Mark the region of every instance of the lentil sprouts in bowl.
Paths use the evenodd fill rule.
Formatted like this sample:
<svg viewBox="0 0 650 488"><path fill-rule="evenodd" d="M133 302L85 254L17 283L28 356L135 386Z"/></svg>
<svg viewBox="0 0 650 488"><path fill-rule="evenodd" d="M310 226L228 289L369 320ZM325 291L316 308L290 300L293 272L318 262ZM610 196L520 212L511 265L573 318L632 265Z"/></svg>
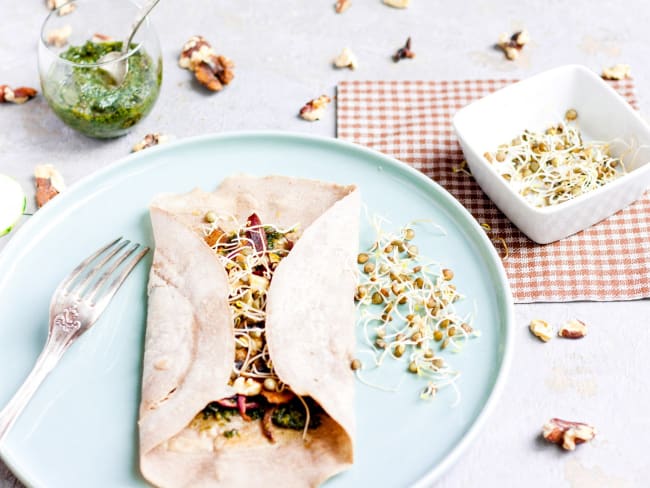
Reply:
<svg viewBox="0 0 650 488"><path fill-rule="evenodd" d="M578 114L576 110L570 108L565 114L564 121L552 125L542 132L525 130L508 144L501 144L494 153L486 152L484 156L498 174L512 186L514 190L531 204L537 207L545 207L562 203L594 190L624 175L626 171L621 158L613 156L611 150L611 143L594 141L586 143L577 125Z"/></svg>

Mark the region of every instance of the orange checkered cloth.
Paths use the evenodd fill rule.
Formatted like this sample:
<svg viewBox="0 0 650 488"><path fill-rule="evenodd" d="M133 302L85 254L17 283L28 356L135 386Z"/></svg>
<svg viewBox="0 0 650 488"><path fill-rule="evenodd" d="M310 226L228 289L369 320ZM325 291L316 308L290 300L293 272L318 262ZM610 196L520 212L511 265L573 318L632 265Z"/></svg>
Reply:
<svg viewBox="0 0 650 488"><path fill-rule="evenodd" d="M504 216L482 191L472 177L458 170L464 158L453 131L451 120L455 112L468 104L516 80L495 80L429 81L344 81L337 87L337 137L379 150L411 165L439 183L460 201L480 223L490 225L486 231L501 254L516 302L559 302L585 300L626 300L650 297L650 191L639 201L589 229L555 243L540 245L528 239ZM629 79L611 83L634 108L638 108L633 81ZM501 238L505 240L508 250L507 258Z"/></svg>

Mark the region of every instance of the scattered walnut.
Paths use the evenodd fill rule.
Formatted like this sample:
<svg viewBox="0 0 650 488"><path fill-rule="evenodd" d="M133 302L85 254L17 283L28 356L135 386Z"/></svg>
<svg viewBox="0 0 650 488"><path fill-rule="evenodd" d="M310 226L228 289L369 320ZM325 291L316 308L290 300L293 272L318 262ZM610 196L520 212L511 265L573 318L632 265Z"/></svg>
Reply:
<svg viewBox="0 0 650 488"><path fill-rule="evenodd" d="M220 91L223 87L231 82L234 77L232 69L234 65L230 59L224 56L212 56L208 62L203 62L198 65L195 70L195 75L198 81L207 88L212 91Z"/></svg>
<svg viewBox="0 0 650 488"><path fill-rule="evenodd" d="M143 139L133 146L132 152L137 152L157 145L162 144L168 141L168 136L157 133L151 133L146 135Z"/></svg>
<svg viewBox="0 0 650 488"><path fill-rule="evenodd" d="M384 4L394 8L398 8L403 9L408 7L410 3L410 0L383 0Z"/></svg>
<svg viewBox="0 0 650 488"><path fill-rule="evenodd" d="M331 101L330 97L325 95L321 95L321 96L306 103L300 110L299 115L304 119L309 121L313 121L320 120L324 113L327 106Z"/></svg>
<svg viewBox="0 0 650 488"><path fill-rule="evenodd" d="M553 330L551 326L545 321L537 319L533 319L530 323L529 327L531 332L537 337L543 341L548 342L552 338L553 334Z"/></svg>
<svg viewBox="0 0 650 488"><path fill-rule="evenodd" d="M115 40L112 37L101 33L94 33L91 39L91 42L95 43L99 43L112 42Z"/></svg>
<svg viewBox="0 0 650 488"><path fill-rule="evenodd" d="M6 85L0 85L0 103L9 103L22 104L35 97L38 92L35 89L27 87L20 87L13 89Z"/></svg>
<svg viewBox="0 0 650 488"><path fill-rule="evenodd" d="M202 85L212 91L220 91L223 87L231 82L234 77L233 69L234 65L230 59L224 56L216 54L210 44L201 36L193 36L184 45L179 60L179 65L183 68L188 69L194 72L197 79Z"/></svg>
<svg viewBox="0 0 650 488"><path fill-rule="evenodd" d="M350 49L346 47L342 51L339 55L334 61L334 66L338 68L349 68L355 70L358 66L358 61L356 56Z"/></svg>
<svg viewBox="0 0 650 488"><path fill-rule="evenodd" d="M502 33L499 37L497 44L497 46L503 50L507 59L512 60L517 59L520 51L526 44L530 42L530 34L525 30L520 30L509 36L508 34Z"/></svg>
<svg viewBox="0 0 650 488"><path fill-rule="evenodd" d="M48 32L46 38L46 43L53 46L58 47L62 47L66 45L70 36L72 32L72 28L70 25L66 25L58 29L54 29Z"/></svg>
<svg viewBox="0 0 650 488"><path fill-rule="evenodd" d="M57 171L53 165L49 164L35 166L34 174L36 187L36 202L38 207L41 207L65 189L65 184L62 175Z"/></svg>
<svg viewBox="0 0 650 488"><path fill-rule="evenodd" d="M185 69L194 70L199 63L204 62L211 56L215 54L211 46L206 39L201 36L192 36L183 46L179 61L179 66Z"/></svg>
<svg viewBox="0 0 650 488"><path fill-rule="evenodd" d="M577 339L585 337L587 333L587 328L586 324L581 321L576 319L573 319L563 324L558 333L559 336L564 338Z"/></svg>
<svg viewBox="0 0 650 488"><path fill-rule="evenodd" d="M530 36L527 30L516 31L511 37L511 40L514 42L517 47L521 48L530 42Z"/></svg>
<svg viewBox="0 0 650 488"><path fill-rule="evenodd" d="M408 37L404 46L398 49L393 56L393 61L398 63L401 59L408 58L415 58L415 53L411 49L411 37Z"/></svg>
<svg viewBox="0 0 650 488"><path fill-rule="evenodd" d="M51 10L59 9L58 14L59 16L63 16L72 13L76 8L76 3L69 3L68 4L69 0L47 0L47 7Z"/></svg>
<svg viewBox="0 0 650 488"><path fill-rule="evenodd" d="M351 5L351 1L349 0L337 0L335 5L335 9L336 13L342 13L348 9Z"/></svg>
<svg viewBox="0 0 650 488"><path fill-rule="evenodd" d="M560 445L564 450L574 450L577 445L592 440L596 434L596 430L593 426L583 423L563 420L558 418L553 418L544 424L542 432L543 438L552 443Z"/></svg>
<svg viewBox="0 0 650 488"><path fill-rule="evenodd" d="M616 65L603 69L601 77L606 80L620 80L632 77L631 76L631 67L626 64L616 64Z"/></svg>

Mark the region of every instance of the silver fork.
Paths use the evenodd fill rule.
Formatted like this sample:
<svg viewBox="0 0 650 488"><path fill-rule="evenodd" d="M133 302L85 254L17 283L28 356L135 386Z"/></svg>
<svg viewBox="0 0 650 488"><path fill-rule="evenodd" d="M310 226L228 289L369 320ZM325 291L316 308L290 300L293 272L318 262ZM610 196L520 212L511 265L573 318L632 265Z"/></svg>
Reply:
<svg viewBox="0 0 650 488"><path fill-rule="evenodd" d="M131 242L120 237L102 248L78 265L58 286L51 300L49 326L47 341L32 370L22 385L0 413L0 444L41 383L54 368L70 345L94 324L137 263L150 249L137 243L127 247Z"/></svg>

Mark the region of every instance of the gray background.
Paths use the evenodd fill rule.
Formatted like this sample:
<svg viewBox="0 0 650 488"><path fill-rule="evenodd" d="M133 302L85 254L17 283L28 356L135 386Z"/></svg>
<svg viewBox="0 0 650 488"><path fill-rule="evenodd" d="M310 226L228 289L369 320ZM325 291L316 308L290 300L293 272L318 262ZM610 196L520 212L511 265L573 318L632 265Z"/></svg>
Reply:
<svg viewBox="0 0 650 488"><path fill-rule="evenodd" d="M335 112L331 106L323 120L311 124L298 118L297 111L307 100L325 92L333 96L337 82L344 79L450 79L504 77L522 78L561 64L581 63L598 72L605 66L621 62L632 65L642 114L647 120L650 113L650 6L644 1L629 2L534 0L466 1L414 0L407 10L390 9L377 0L352 0L352 7L342 15L334 14L334 0L203 0L179 1L163 0L152 16L163 46L164 82L160 98L150 117L126 137L108 141L91 140L62 125L40 97L22 106L0 105L0 171L16 177L30 193L30 208L34 209L31 173L36 164L54 163L70 184L128 154L132 145L148 132L162 132L176 139L207 133L241 130L274 129L335 136ZM626 487L646 486L650 477L650 422L647 366L650 353L649 304L645 301L628 302L516 305L515 356L505 392L478 438L436 486ZM38 86L36 46L41 24L47 12L45 0L2 2L0 18L0 84ZM195 85L189 72L177 68L177 57L182 44L193 34L205 35L218 51L236 61L235 81L220 94L207 94ZM596 440L570 454L539 441L538 434L545 419L555 416L590 422L599 428ZM556 340L544 345L528 333L527 324L534 317L556 324L577 317L590 324L589 336L580 343ZM500 32L511 32L524 26L531 32L532 41L516 63L508 62L492 46ZM331 60L347 45L359 56L360 66L356 71L331 69ZM417 58L394 65L389 58L410 34ZM0 461L0 487L21 486ZM1 249L12 236L0 238Z"/></svg>

